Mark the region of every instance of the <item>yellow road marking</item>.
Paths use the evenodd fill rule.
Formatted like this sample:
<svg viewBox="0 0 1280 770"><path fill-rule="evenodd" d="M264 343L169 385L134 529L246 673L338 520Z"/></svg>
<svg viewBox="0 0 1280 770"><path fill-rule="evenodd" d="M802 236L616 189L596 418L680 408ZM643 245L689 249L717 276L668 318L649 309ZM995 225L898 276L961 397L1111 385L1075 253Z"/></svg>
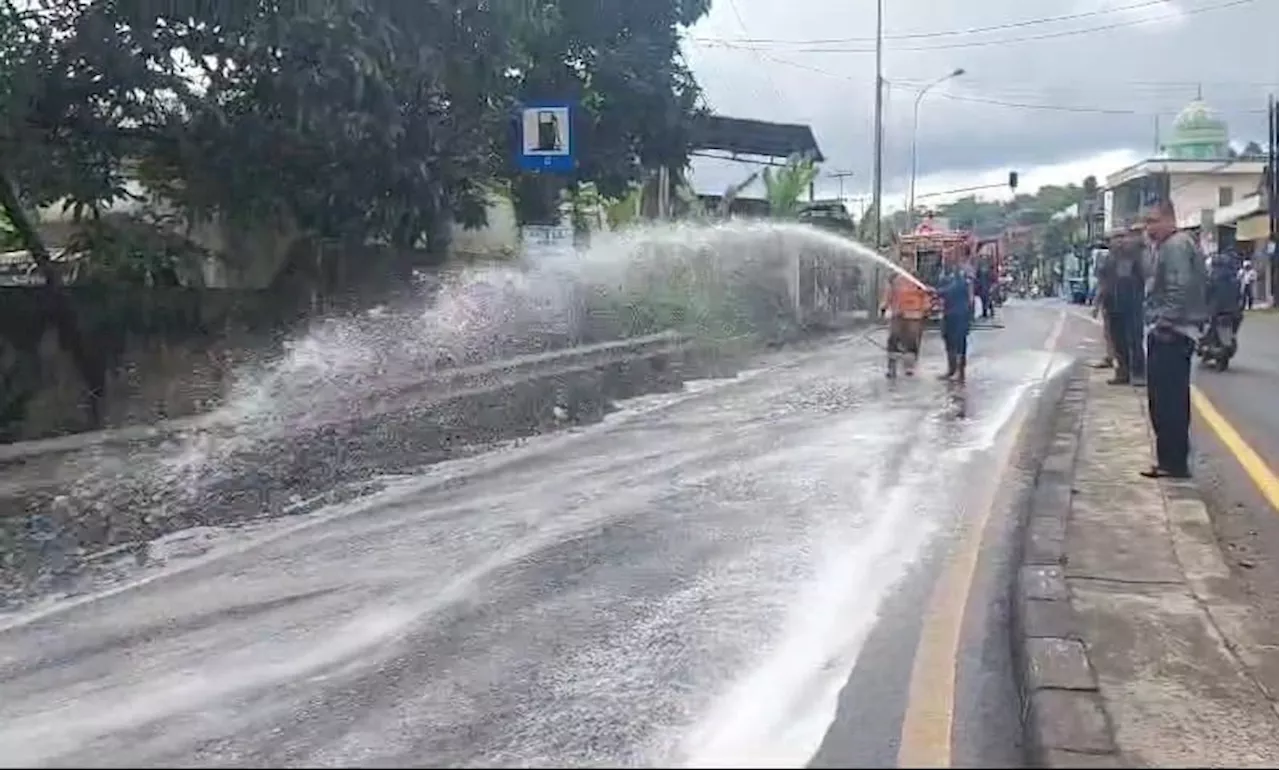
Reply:
<svg viewBox="0 0 1280 770"><path fill-rule="evenodd" d="M1239 434L1224 416L1216 409L1206 395L1199 389L1193 385L1191 389L1191 400L1196 412L1210 428L1217 438L1234 457L1264 497L1274 509L1280 510L1280 481L1264 460L1259 456Z"/></svg>
<svg viewBox="0 0 1280 770"><path fill-rule="evenodd" d="M1216 408L1205 394L1197 386L1191 385L1191 402L1196 413L1210 428L1217 438L1233 456L1263 496L1275 510L1280 511L1280 481L1267 464L1240 435L1230 423ZM1086 319L1100 325L1098 320L1090 317ZM1081 319L1086 316L1077 314Z"/></svg>
<svg viewBox="0 0 1280 770"><path fill-rule="evenodd" d="M1003 479L998 476L983 498L977 518L965 524L957 546L938 578L931 595L914 658L903 717L897 761L899 767L950 767L952 763L952 740L954 723L956 666L959 658L965 613L983 542ZM993 468L1009 468L1031 403L1029 399L1021 405L1012 424L1018 426L998 449ZM1060 313L1045 346L1051 353L1056 350L1066 322L1066 313Z"/></svg>

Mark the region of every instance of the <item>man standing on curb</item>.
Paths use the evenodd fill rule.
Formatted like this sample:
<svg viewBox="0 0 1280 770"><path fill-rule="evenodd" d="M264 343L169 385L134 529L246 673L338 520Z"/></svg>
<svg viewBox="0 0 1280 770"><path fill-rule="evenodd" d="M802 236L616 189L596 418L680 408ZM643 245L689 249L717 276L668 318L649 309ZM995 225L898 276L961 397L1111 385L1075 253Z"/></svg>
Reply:
<svg viewBox="0 0 1280 770"><path fill-rule="evenodd" d="M1145 281L1144 270L1144 251L1140 232L1135 229L1114 233L1109 244L1108 255L1100 269L1098 301L1103 311L1115 368L1115 375L1109 382L1115 384L1141 383L1145 376L1145 363L1142 314Z"/></svg>
<svg viewBox="0 0 1280 770"><path fill-rule="evenodd" d="M1171 202L1163 201L1149 209L1144 216L1145 229L1152 248L1151 268L1146 287L1148 411L1156 437L1156 464L1141 475L1151 478L1169 477L1189 478L1190 384L1191 359L1201 326L1206 319L1205 301L1207 281L1204 258L1192 237L1177 229L1176 216Z"/></svg>
<svg viewBox="0 0 1280 770"><path fill-rule="evenodd" d="M1105 351L1104 357L1099 361L1092 364L1093 368L1100 369L1114 368L1115 352L1112 334L1109 321L1109 313L1101 312L1105 297L1109 290L1106 281L1107 271L1112 256L1109 248L1097 261L1094 275L1097 285L1091 313L1094 318L1101 318Z"/></svg>

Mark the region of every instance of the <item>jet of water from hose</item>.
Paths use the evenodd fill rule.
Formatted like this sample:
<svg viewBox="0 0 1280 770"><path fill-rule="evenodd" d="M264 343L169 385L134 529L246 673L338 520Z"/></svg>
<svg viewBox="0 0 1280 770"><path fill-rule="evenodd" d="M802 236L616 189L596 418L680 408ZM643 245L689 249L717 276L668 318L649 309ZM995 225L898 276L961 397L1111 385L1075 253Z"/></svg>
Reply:
<svg viewBox="0 0 1280 770"><path fill-rule="evenodd" d="M839 235L797 223L731 222L718 224L661 223L593 236L591 247L535 263L526 261L460 268L443 276L433 296L423 296L418 306L320 320L288 344L275 360L241 369L223 405L201 421L203 429L148 459L131 456L127 462L103 462L99 473L78 469L87 500L116 486L123 471L157 496L180 489L196 493L223 476L233 456L268 445L288 444L290 436L356 417L381 394L422 382L432 371L558 347L673 329L710 342L773 334L794 320L796 260L803 256L827 265L868 265L895 273L923 287L917 278L874 250Z"/></svg>

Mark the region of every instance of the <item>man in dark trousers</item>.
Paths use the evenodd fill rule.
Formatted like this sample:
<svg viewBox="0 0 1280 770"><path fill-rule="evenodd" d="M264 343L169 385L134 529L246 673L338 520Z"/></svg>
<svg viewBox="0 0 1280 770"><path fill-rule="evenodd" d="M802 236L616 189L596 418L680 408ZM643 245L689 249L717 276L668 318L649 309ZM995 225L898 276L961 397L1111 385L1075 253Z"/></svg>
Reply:
<svg viewBox="0 0 1280 770"><path fill-rule="evenodd" d="M981 317L985 319L994 317L994 309L992 305L992 296L995 279L992 266L987 258L983 257L978 261L975 277L974 290L982 306Z"/></svg>
<svg viewBox="0 0 1280 770"><path fill-rule="evenodd" d="M1191 235L1178 231L1175 213L1171 203L1164 201L1150 208L1144 215L1144 226L1153 250L1146 290L1148 410L1156 438L1156 464L1141 474L1150 478L1170 477L1189 478L1190 385L1191 359L1201 326L1207 319L1205 303L1207 278L1204 257Z"/></svg>
<svg viewBox="0 0 1280 770"><path fill-rule="evenodd" d="M1144 261L1145 251L1141 233L1135 229L1115 233L1110 240L1107 257L1100 269L1098 300L1105 315L1105 322L1114 354L1115 376L1108 382L1118 385L1140 382L1145 378L1145 362L1143 325Z"/></svg>

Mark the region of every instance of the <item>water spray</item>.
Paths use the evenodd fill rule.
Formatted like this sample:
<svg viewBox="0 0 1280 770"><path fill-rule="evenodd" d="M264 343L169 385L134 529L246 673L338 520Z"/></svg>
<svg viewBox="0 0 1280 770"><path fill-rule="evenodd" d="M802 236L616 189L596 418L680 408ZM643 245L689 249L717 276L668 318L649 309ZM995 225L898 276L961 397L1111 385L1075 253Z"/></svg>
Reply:
<svg viewBox="0 0 1280 770"><path fill-rule="evenodd" d="M77 460L75 498L87 506L128 496L136 505L163 508L165 518L197 505L200 498L253 470L255 454L292 451L294 440L363 415L363 404L423 382L444 370L548 350L671 331L711 348L740 346L745 339L767 344L791 336L800 326L801 263L863 265L861 307L871 310L875 301L872 273L880 267L920 285L920 280L873 250L834 233L799 223L732 221L718 224L657 223L595 236L589 248L549 259L461 268L443 275L434 291L423 291L417 305L317 320L308 331L289 341L278 359L240 368L222 406L198 419L201 426L150 451L141 449L126 460L111 455Z"/></svg>

